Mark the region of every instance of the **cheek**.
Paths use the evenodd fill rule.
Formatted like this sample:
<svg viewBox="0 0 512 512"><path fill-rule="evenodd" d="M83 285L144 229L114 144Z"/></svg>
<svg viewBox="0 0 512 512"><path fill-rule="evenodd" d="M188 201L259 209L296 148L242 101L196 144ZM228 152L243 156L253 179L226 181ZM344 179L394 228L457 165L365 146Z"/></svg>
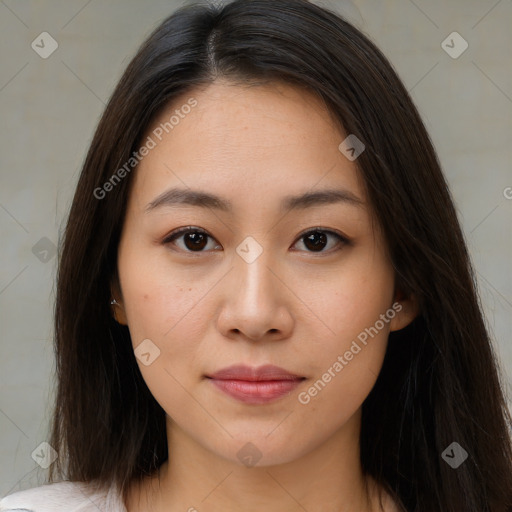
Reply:
<svg viewBox="0 0 512 512"><path fill-rule="evenodd" d="M190 270L177 270L170 266L164 255L158 255L152 258L149 251L140 251L140 257L133 251L129 257L119 262L121 280L127 318L134 345L141 339L147 338L154 339L156 343L164 345L171 339L186 342L185 333L189 339L194 339L194 333L201 329L201 320L209 317L206 311L209 302L204 298L215 283L211 276L203 276L193 275Z"/></svg>
<svg viewBox="0 0 512 512"><path fill-rule="evenodd" d="M380 330L373 329L375 319L369 327L353 326L344 330L358 333L354 335L344 335L333 337L324 341L322 350L315 350L316 356L312 365L308 386L301 389L297 396L297 402L309 410L309 416L314 423L319 422L318 428L322 428L322 422L326 421L332 425L340 425L345 423L360 407L370 392L374 385L381 369L386 350L389 328L387 324ZM310 414L315 412L319 414Z"/></svg>
<svg viewBox="0 0 512 512"><path fill-rule="evenodd" d="M128 325L135 353L146 351L144 343L158 355L151 359L151 364L146 366L144 358L137 358L137 362L144 378L152 394L166 410L178 410L191 399L182 386L189 387L191 383L199 380L205 370L200 357L204 349L203 344L209 339L208 331L211 327L213 313L212 289L219 280L218 276L184 267L178 270L175 264L172 268L166 255L151 256L150 251L140 251L140 255L134 250L127 250L123 253L130 256L120 260L119 269Z"/></svg>
<svg viewBox="0 0 512 512"><path fill-rule="evenodd" d="M371 259L362 254L360 258L353 258L349 264L335 270L324 279L321 286L313 285L309 288L312 292L307 295L307 303L316 314L319 321L322 325L322 336L318 336L316 340L322 347L329 346L332 350L341 350L362 332L374 325L377 320L390 308L392 302L394 282L393 273L385 261ZM385 327L390 327L388 322Z"/></svg>
<svg viewBox="0 0 512 512"><path fill-rule="evenodd" d="M120 266L123 294L130 333L135 354L150 354L149 358L137 357L137 363L144 379L151 393L165 411L179 414L183 411L190 411L191 398L188 391L191 381L200 379L202 368L198 361L201 340L205 338L207 326L206 321L212 315L207 311L208 302L203 298L211 286L209 282L202 281L192 284L190 278L183 273L171 273L163 271L161 263L145 261L144 264L134 258ZM195 375L190 369L197 370Z"/></svg>
<svg viewBox="0 0 512 512"><path fill-rule="evenodd" d="M373 386L381 369L386 350L390 324L395 313L391 306L393 290L393 277L388 268L381 264L372 265L362 259L358 264L339 273L330 280L328 286L310 296L312 309L321 312L318 316L322 325L322 336L317 336L312 344L312 369L311 386L306 389L298 401L314 408L333 407L331 415L341 418L352 413L361 405Z"/></svg>

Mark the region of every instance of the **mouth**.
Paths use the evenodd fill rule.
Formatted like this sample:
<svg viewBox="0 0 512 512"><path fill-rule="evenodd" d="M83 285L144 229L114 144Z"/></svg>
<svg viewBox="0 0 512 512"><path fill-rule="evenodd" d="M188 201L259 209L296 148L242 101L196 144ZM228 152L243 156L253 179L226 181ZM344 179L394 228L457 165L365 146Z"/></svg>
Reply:
<svg viewBox="0 0 512 512"><path fill-rule="evenodd" d="M291 393L305 378L279 367L272 365L267 365L259 367L252 367L241 365L235 365L206 376L217 388L233 398L247 404L265 404L276 400Z"/></svg>

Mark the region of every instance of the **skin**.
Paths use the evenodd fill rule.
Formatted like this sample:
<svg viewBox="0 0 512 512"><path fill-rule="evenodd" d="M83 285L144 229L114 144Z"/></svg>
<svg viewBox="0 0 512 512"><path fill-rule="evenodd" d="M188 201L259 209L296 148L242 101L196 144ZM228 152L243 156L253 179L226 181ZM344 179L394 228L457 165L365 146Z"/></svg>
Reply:
<svg viewBox="0 0 512 512"><path fill-rule="evenodd" d="M149 366L136 359L148 387L167 414L168 460L158 474L133 487L126 505L128 512L151 511L340 512L380 511L378 496L380 490L384 511L396 510L389 497L362 473L359 458L359 435L362 403L372 389L382 365L390 331L404 328L418 314L414 298L405 298L395 287L395 276L381 232L371 220L371 210L356 166L339 151L338 146L345 136L318 99L307 92L279 83L246 87L221 80L187 93L165 109L150 129L166 120L192 96L199 102L141 161L135 174L118 252L119 283L113 285L116 321L129 326L134 348L148 338L161 352ZM219 391L205 375L236 363L254 366L271 363L306 378L294 392L266 405L247 405ZM378 320L398 300L402 308L307 405L299 402L298 393L306 391L347 351L359 334ZM233 202L232 213L186 205L163 206L145 213L146 206L168 188L177 186L205 190ZM364 204L337 203L284 213L278 211L282 197L325 188L348 189ZM196 252L186 235L166 244L163 240L175 229L188 226L200 228L209 234L205 247ZM318 253L303 236L317 227L343 234L351 240L346 245L330 233ZM236 248L250 235L264 250L250 265L237 254ZM262 455L256 466L246 467L236 453L250 441Z"/></svg>

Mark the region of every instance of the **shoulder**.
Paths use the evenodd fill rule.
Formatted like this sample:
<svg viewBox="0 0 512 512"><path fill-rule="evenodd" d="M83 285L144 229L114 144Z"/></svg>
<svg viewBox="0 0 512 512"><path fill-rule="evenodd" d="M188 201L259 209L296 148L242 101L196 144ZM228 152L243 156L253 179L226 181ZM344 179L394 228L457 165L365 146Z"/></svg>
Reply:
<svg viewBox="0 0 512 512"><path fill-rule="evenodd" d="M48 484L38 487L17 492L5 497L0 500L0 512L96 512L105 508L98 505L107 505L107 500L111 496L112 492L100 491L89 483L64 481L56 483ZM122 509L117 505L113 508L107 507L114 512L125 512L124 505Z"/></svg>

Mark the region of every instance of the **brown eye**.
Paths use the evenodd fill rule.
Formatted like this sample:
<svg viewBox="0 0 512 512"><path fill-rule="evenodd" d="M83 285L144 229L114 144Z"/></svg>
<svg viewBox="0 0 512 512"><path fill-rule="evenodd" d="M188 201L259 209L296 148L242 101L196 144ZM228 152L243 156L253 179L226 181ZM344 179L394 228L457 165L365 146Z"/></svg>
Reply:
<svg viewBox="0 0 512 512"><path fill-rule="evenodd" d="M326 251L324 250L329 244L329 238L332 237L338 241L334 246L334 248L340 245L345 245L349 243L349 240L338 233L328 230L314 229L302 234L299 240L303 240L304 245L309 252L330 252L330 249ZM333 247L332 242L330 248Z"/></svg>
<svg viewBox="0 0 512 512"><path fill-rule="evenodd" d="M314 232L304 236L304 243L307 248L313 251L320 251L324 249L327 243L327 237L325 233L319 232Z"/></svg>
<svg viewBox="0 0 512 512"><path fill-rule="evenodd" d="M164 240L163 244L171 244L178 245L179 248L187 252L204 252L203 250L208 244L208 239L214 239L204 231L198 228L190 227L186 227L178 230L172 233ZM182 239L182 245L173 243L178 239Z"/></svg>

